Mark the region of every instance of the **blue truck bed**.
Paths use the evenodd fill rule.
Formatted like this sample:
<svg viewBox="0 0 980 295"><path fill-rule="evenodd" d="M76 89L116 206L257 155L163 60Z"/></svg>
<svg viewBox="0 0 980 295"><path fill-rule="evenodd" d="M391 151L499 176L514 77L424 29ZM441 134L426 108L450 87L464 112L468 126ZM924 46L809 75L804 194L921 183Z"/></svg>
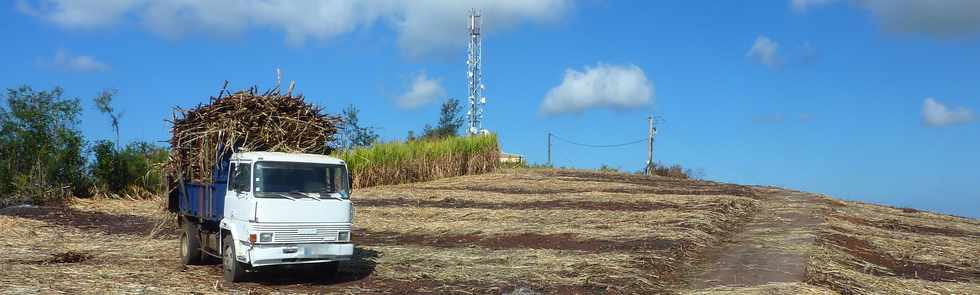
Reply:
<svg viewBox="0 0 980 295"><path fill-rule="evenodd" d="M193 181L178 180L173 183L176 187L170 191L168 202L168 207L170 211L181 215L197 217L203 221L219 222L223 217L224 199L227 189L227 185L229 161L226 156L226 159L219 161L217 166L213 170L212 182L209 184Z"/></svg>

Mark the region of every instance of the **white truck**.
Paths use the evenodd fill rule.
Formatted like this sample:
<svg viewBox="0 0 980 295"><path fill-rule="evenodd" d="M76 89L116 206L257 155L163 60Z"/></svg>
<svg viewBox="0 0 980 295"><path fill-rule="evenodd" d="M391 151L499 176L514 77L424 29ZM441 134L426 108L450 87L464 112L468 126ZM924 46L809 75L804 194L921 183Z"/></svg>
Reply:
<svg viewBox="0 0 980 295"><path fill-rule="evenodd" d="M311 264L324 275L336 274L339 261L349 260L353 254L354 246L351 241L351 229L354 210L350 201L351 177L343 160L324 155L269 152L243 152L230 154L213 168L213 180L209 184L176 179L176 188L171 190L168 202L169 210L177 214L180 228L180 255L183 263L188 265L204 263L215 258L222 259L224 280L231 282L243 281L248 274L265 266L295 264Z"/></svg>

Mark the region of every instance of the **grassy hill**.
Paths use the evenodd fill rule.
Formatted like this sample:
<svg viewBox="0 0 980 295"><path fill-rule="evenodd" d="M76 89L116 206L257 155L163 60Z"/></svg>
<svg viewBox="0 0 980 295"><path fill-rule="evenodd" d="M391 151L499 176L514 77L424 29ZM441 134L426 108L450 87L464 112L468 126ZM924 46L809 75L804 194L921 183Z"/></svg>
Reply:
<svg viewBox="0 0 980 295"><path fill-rule="evenodd" d="M354 192L356 259L343 264L337 277L322 277L295 267L264 270L264 279L242 284L222 283L219 266L183 267L177 258L177 242L172 217L162 214L159 200L76 199L67 207L0 208L0 246L2 271L0 293L200 292L309 293L321 292L382 293L426 292L437 293L659 293L743 294L747 293L860 294L961 294L980 293L980 220L839 200L824 196L769 187L754 187L703 181L572 170L532 169L504 169L493 173L447 178L433 181L359 189Z"/></svg>

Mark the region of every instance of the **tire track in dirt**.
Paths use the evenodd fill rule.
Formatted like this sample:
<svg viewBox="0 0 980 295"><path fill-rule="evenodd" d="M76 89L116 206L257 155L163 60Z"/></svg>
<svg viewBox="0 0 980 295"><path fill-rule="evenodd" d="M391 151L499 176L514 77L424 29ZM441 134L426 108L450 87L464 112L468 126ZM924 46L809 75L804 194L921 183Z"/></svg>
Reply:
<svg viewBox="0 0 980 295"><path fill-rule="evenodd" d="M689 290L694 291L719 287L755 287L775 283L803 282L806 278L805 266L808 260L808 253L815 245L815 239L818 225L823 222L821 210L822 203L816 195L779 189L757 188L763 201L758 213L724 244L706 253L702 266L688 275Z"/></svg>

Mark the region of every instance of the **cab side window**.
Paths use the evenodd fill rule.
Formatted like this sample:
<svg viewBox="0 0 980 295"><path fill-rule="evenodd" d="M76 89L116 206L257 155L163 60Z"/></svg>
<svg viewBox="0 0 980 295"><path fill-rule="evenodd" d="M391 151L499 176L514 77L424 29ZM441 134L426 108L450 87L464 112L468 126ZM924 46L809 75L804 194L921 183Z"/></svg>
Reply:
<svg viewBox="0 0 980 295"><path fill-rule="evenodd" d="M250 182L251 174L251 168L249 163L238 163L233 165L232 164L232 168L229 187L231 187L233 191L244 192L250 192L251 190Z"/></svg>
<svg viewBox="0 0 980 295"><path fill-rule="evenodd" d="M328 181L331 188L331 192L346 192L349 190L349 186L347 172L344 166L338 166L334 166L328 169L329 170L330 178Z"/></svg>

